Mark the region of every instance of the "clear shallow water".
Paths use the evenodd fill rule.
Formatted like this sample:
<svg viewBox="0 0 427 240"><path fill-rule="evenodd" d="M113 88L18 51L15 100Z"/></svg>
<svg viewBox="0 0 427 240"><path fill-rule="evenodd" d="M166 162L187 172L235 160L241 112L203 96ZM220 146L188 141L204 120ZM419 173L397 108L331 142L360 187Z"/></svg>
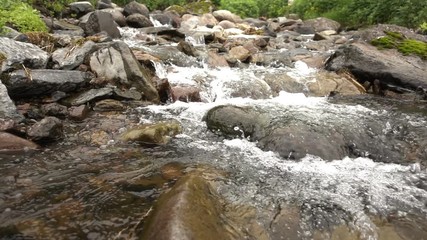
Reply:
<svg viewBox="0 0 427 240"><path fill-rule="evenodd" d="M202 164L224 170L228 173L227 177L218 180L217 189L221 195L232 204L254 206L258 213L257 220L267 228L273 226L279 213L288 206L296 207L299 213L297 239L314 239L317 231L331 230L333 226L345 225L359 233L356 239L385 239L382 234L383 228L389 224L400 237L391 239L422 239L426 237L427 201L427 172L422 164L416 163L399 164L376 162L369 158L346 158L327 161L315 156L309 156L292 161L279 157L276 153L260 149L244 135L235 139L226 139L209 131L202 119L208 110L216 106L227 104L252 107L269 112L278 123L285 116L292 116L294 120L330 127L344 128L356 132L359 128L374 127L380 129L383 137L402 134L402 129L414 134L406 134L417 144L427 137L425 130L427 115L422 111L402 111L400 102L393 104L366 97L359 99L339 101L322 97L307 97L302 93L281 93L275 97L264 80L264 74L286 75L304 84L315 80L314 71L301 62L297 62L294 68L266 68L253 65L243 69L217 68L210 69L202 63L199 67L185 67L156 65L159 77L167 77L172 85L193 86L200 88L203 102L197 103L176 102L170 105L141 107L125 113L128 121L147 123L171 119L179 120L183 126L183 133L175 137L169 145L147 148L136 145L124 145L113 141L109 144L98 146L82 143L77 136L86 129L93 127L88 123L75 124L74 129L68 129L67 133L71 140L54 145L43 151L19 156L0 155L0 237L6 239L24 237L31 239L132 239L137 227L161 192L173 185L174 181L163 177L158 169L166 163L177 162L190 169ZM125 121L107 117L92 125L97 128L105 121ZM256 85L262 93L246 91ZM234 96L236 89L246 94L239 97ZM118 134L121 130L111 133Z"/></svg>

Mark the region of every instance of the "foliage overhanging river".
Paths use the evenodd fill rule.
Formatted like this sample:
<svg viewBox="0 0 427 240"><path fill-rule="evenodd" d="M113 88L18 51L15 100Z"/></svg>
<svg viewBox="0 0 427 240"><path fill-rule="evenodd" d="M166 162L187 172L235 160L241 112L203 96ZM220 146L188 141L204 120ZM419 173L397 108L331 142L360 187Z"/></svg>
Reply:
<svg viewBox="0 0 427 240"><path fill-rule="evenodd" d="M166 145L149 147L112 141L100 147L81 144L72 137L78 134L72 129L67 130L67 140L40 152L21 155L0 155L0 236L4 239L120 239L131 238L157 198L164 190L172 186L175 181L163 178L158 169L167 164L177 163L186 170L207 168L226 173L215 179L217 191L227 202L256 209L257 221L263 226L271 229L271 239L343 239L340 231L354 231L353 239L427 239L427 173L422 162L406 162L389 156L388 162L377 162L370 158L372 153L367 152L358 157L346 157L342 159L326 160L309 154L299 159L286 159L275 152L263 150L242 132L241 137L225 138L208 130L203 119L208 110L221 105L231 105L255 108L266 113L277 123L291 119L324 129L332 128L356 135L360 129L372 128L372 134L376 134L379 142L387 143L388 139L398 139L411 142L414 146L427 139L427 111L424 105L407 104L403 101L388 101L378 97L365 95L360 97L308 97L301 93L280 92L279 96L251 99L259 92L252 92L246 96L236 96L236 91L249 91L253 85L265 86L264 76L291 76L303 84L315 80L315 70L298 61L293 68L279 66L271 67L250 66L243 68L207 68L203 62L196 62L192 67L156 64L156 71L159 77L167 78L171 84L196 86L200 88L203 102L177 102L166 105L139 106L126 112L126 118L145 123L175 119L183 125L183 133L175 137ZM137 188L122 183L135 179L140 182ZM131 39L127 39L129 46L147 48L138 45ZM390 142L390 148L397 147L398 142Z"/></svg>

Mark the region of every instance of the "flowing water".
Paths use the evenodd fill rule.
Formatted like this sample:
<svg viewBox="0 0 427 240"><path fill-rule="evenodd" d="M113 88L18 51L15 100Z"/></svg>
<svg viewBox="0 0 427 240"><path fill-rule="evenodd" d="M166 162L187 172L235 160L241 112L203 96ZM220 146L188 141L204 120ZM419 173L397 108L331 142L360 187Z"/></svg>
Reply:
<svg viewBox="0 0 427 240"><path fill-rule="evenodd" d="M250 66L243 68L208 68L201 59L192 59L199 64L184 67L168 63L155 65L159 77L166 77L172 85L195 86L201 89L202 102L177 102L166 105L141 106L126 112L126 119L110 117L111 121L147 123L172 119L178 120L183 125L183 133L176 136L168 145L147 148L132 144L128 145L111 140L107 144L99 146L82 144L78 139L82 126L87 129L91 127L90 123L76 123L66 130L69 141L50 146L41 152L18 155L0 155L0 238L5 239L125 239L130 237L149 210L153 202L163 190L172 186L175 181L163 178L158 169L164 164L177 163L187 169L205 165L225 171L228 175L219 180L218 191L229 203L254 207L257 211L257 221L274 232L275 223L280 228L280 216L288 209L296 208L299 216L294 229L284 231L287 235L272 239L339 239L343 239L335 230L342 225L357 233L353 239L427 239L427 174L424 163L426 159L410 162L394 159L387 163L374 161L367 152L366 157L336 159L327 161L311 154L296 160L285 159L274 152L262 150L246 135L230 140L208 130L203 118L207 111L216 106L227 104L254 107L268 112L278 122L286 115L302 121L354 132L367 127L380 128L383 136L402 134L403 127L415 146L421 144L427 136L427 111L424 105L413 105L398 101L392 102L379 98L364 96L357 98L330 99L326 97L307 97L302 93L272 92L264 81L266 75L288 75L303 84L316 80L314 76L315 70L298 61L294 67L270 67ZM134 48L140 45L131 39L136 33L126 33L127 40ZM100 126L105 117L92 125ZM133 181L138 181L140 185L128 185Z"/></svg>

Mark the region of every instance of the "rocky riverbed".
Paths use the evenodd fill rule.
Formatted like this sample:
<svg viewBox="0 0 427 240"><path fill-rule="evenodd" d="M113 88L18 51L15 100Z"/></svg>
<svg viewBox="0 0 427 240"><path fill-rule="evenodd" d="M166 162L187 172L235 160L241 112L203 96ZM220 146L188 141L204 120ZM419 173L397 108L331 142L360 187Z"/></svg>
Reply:
<svg viewBox="0 0 427 240"><path fill-rule="evenodd" d="M337 22L324 18L303 21L297 18L243 19L228 11L220 10L201 13L189 8L179 12L175 7L151 12L142 4L133 2L122 8L101 0L95 8L86 1L70 4L70 12L81 18L45 19L52 33L20 33L10 29L0 39L1 82L0 91L0 238L5 239L381 239L426 239L427 233L427 162L427 61L417 56L404 55L393 49L380 50L370 44L371 40L393 32L402 33L408 38L427 42L427 37L398 26L380 25L356 31L344 31Z"/></svg>

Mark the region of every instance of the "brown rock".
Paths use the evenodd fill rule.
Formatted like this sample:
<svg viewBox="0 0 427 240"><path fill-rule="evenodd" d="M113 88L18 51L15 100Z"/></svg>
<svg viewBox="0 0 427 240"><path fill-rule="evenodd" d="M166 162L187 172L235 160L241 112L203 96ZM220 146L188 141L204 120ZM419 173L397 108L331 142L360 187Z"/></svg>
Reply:
<svg viewBox="0 0 427 240"><path fill-rule="evenodd" d="M19 152L29 150L34 150L39 149L39 146L33 142L19 137L9 133L4 132L0 132L0 152Z"/></svg>
<svg viewBox="0 0 427 240"><path fill-rule="evenodd" d="M81 120L85 119L90 111L90 109L86 106L88 105L82 105L78 106L74 106L69 108L69 117L73 120L81 121Z"/></svg>
<svg viewBox="0 0 427 240"><path fill-rule="evenodd" d="M61 120L55 117L46 117L32 126L27 133L30 138L31 139L37 141L52 141L61 138L63 134L62 132L62 128L63 126Z"/></svg>
<svg viewBox="0 0 427 240"><path fill-rule="evenodd" d="M162 178L166 180L170 180L177 179L183 176L184 176L184 171L183 173L184 168L183 164L178 162L170 162L172 163L168 163L162 166L160 170L161 172Z"/></svg>
<svg viewBox="0 0 427 240"><path fill-rule="evenodd" d="M146 239L166 240L173 239L195 239L212 240L223 239L221 240L233 239L221 218L222 208L214 190L202 177L197 174L189 174L179 180L171 190L160 197L155 206L155 210L147 220L141 238Z"/></svg>
<svg viewBox="0 0 427 240"><path fill-rule="evenodd" d="M189 102L200 102L202 101L200 95L200 89L190 86L186 87L180 86L176 86L172 88L173 99L176 101Z"/></svg>

